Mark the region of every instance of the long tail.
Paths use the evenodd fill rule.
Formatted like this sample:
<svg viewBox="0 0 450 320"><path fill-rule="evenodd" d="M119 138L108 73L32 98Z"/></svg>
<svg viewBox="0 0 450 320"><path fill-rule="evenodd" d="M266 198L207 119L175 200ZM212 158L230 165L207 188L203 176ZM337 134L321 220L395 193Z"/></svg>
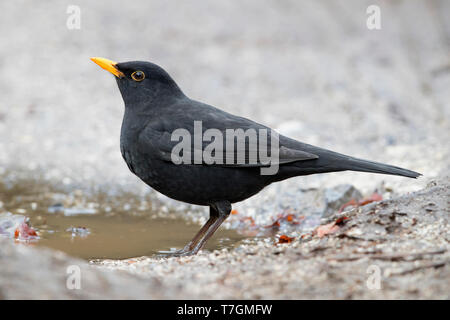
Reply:
<svg viewBox="0 0 450 320"><path fill-rule="evenodd" d="M296 175L307 175L311 174L341 171L355 171L394 175L412 178L417 178L422 175L418 172L390 165L372 161L360 159L322 148L299 142L289 138L283 137L283 143L290 148L304 151L318 156L318 158L309 160L295 162L295 163L289 166L294 169L293 173Z"/></svg>
<svg viewBox="0 0 450 320"><path fill-rule="evenodd" d="M402 168L386 164L355 158L351 157L347 157L347 159L341 161L341 165L343 170L348 170L364 172L368 172L384 174L403 176L405 177L414 178L421 176L421 174L417 172Z"/></svg>
<svg viewBox="0 0 450 320"><path fill-rule="evenodd" d="M353 171L367 172L402 176L412 178L416 178L422 175L421 174L410 170L382 163L356 158L328 150L306 144L302 144L302 150L309 152L318 156L318 159L305 161L298 161L295 166L301 170L299 175L305 175L317 173L344 171L348 170Z"/></svg>

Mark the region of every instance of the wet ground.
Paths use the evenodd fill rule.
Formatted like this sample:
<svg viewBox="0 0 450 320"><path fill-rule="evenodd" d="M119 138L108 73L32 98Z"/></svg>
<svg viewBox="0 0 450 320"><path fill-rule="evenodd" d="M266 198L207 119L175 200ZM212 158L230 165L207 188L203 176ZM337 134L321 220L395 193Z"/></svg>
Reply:
<svg viewBox="0 0 450 320"><path fill-rule="evenodd" d="M109 259L121 259L144 256L160 255L183 247L198 231L209 215L197 207L184 206L176 210L172 210L150 195L137 195L121 191L110 194L103 191L90 191L60 187L39 180L27 179L8 181L7 174L0 177L0 192L2 196L0 206L0 236L12 239L21 244L56 249L73 256L88 260ZM311 230L320 224L322 218L345 209L347 204L353 205L360 202L368 203L392 196L393 190L381 184L371 196L365 197L351 185L347 184L327 189L295 189L292 194L294 202L286 201L283 209L277 210L269 205L264 208L267 215L249 210L234 209L223 225L207 244L205 250L230 249L240 244L255 241L277 242L282 237L296 237L304 230Z"/></svg>
<svg viewBox="0 0 450 320"><path fill-rule="evenodd" d="M167 251L183 248L199 229L199 225L187 223L184 219L166 219L158 218L152 219L127 216L123 217L119 216L111 217L97 215L90 217L67 217L44 215L39 215L38 220L45 219L46 223L42 226L32 218L30 222L39 232L41 238L36 245L59 250L73 256L88 259L120 259L143 256L150 256ZM224 248L231 248L237 242L244 238L235 231L220 230L207 245L206 249L212 250Z"/></svg>
<svg viewBox="0 0 450 320"><path fill-rule="evenodd" d="M94 259L121 259L142 256L150 256L164 252L182 248L195 234L200 229L199 225L181 217L169 212L163 215L152 212L151 205L148 200L126 197L116 198L112 196L105 202L105 195L98 194L86 196L79 190L69 194L54 191L51 186L44 184L40 181L23 181L15 185L7 186L0 184L0 192L2 196L2 207L0 213L0 236L13 238L25 245L50 248L62 251L72 256L89 260ZM246 237L235 230L220 229L207 244L206 249L212 250L232 247ZM30 227L37 232L37 236L17 235L18 229L25 219Z"/></svg>
<svg viewBox="0 0 450 320"><path fill-rule="evenodd" d="M69 299L260 299L449 299L450 255L448 224L450 188L447 177L432 183L424 190L391 200L377 202L340 214L331 215L316 232L302 234L288 243L278 244L271 240L246 240L235 248L201 252L197 256L164 259L148 257L140 257L122 260L110 259L96 261L88 265L85 261L68 256L57 251L18 245L9 240L0 238L0 299L44 299L48 298ZM77 291L66 287L69 268L80 267L81 285Z"/></svg>

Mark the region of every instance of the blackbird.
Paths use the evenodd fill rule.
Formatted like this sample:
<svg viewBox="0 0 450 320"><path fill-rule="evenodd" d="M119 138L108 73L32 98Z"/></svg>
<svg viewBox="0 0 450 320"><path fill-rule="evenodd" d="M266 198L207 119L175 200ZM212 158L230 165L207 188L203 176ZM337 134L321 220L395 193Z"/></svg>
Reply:
<svg viewBox="0 0 450 320"><path fill-rule="evenodd" d="M254 195L271 183L298 176L347 170L395 175L413 178L418 178L419 173L398 167L352 157L300 142L278 134L269 128L248 119L231 114L209 105L193 100L186 96L167 72L157 65L149 62L135 61L118 63L104 58L91 58L91 60L114 75L125 105L125 110L121 129L120 142L121 153L130 170L148 185L170 198L196 205L209 206L209 219L191 241L181 250L174 252L174 256L196 254L229 215L232 208L231 204L244 200ZM239 138L235 135L228 138L230 132L235 133L240 131L260 134L255 138L250 134L246 135L236 149L229 141L236 143ZM207 155L208 143L214 142L214 148L210 146L209 159ZM193 148L180 148L180 141L185 141L183 146Z"/></svg>

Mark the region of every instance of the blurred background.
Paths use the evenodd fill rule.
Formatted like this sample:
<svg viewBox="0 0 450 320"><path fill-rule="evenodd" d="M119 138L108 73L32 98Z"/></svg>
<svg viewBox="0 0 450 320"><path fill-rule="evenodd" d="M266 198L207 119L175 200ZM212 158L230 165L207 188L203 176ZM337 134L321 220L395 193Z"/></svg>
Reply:
<svg viewBox="0 0 450 320"><path fill-rule="evenodd" d="M450 6L447 1L359 1L245 1L241 2L169 1L75 1L18 1L1 3L0 40L0 169L2 173L32 175L39 172L44 179L85 186L103 184L110 186L125 184L130 188L142 188L141 184L129 172L119 153L119 137L123 103L113 77L88 60L92 56L102 56L116 61L147 60L159 64L169 72L188 96L273 127L300 140L342 152L406 167L433 177L448 169L449 97L450 72L449 49L450 42L448 14ZM379 5L381 12L381 30L368 30L366 9L371 4ZM80 29L68 29L67 22L71 14L66 11L71 4L80 8ZM312 182L327 183L328 176L314 177ZM404 180L375 176L374 179ZM356 174L366 181L367 175Z"/></svg>

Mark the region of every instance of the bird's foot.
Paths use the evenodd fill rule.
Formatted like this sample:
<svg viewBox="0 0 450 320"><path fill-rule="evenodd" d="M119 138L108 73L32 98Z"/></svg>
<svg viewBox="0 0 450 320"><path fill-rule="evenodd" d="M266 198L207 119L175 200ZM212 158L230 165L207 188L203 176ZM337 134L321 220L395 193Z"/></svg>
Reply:
<svg viewBox="0 0 450 320"><path fill-rule="evenodd" d="M170 257L177 257L194 255L199 251L194 248L195 249L190 249L190 248L186 246L185 248L179 250L173 251L159 251L160 255L157 256L167 258Z"/></svg>

